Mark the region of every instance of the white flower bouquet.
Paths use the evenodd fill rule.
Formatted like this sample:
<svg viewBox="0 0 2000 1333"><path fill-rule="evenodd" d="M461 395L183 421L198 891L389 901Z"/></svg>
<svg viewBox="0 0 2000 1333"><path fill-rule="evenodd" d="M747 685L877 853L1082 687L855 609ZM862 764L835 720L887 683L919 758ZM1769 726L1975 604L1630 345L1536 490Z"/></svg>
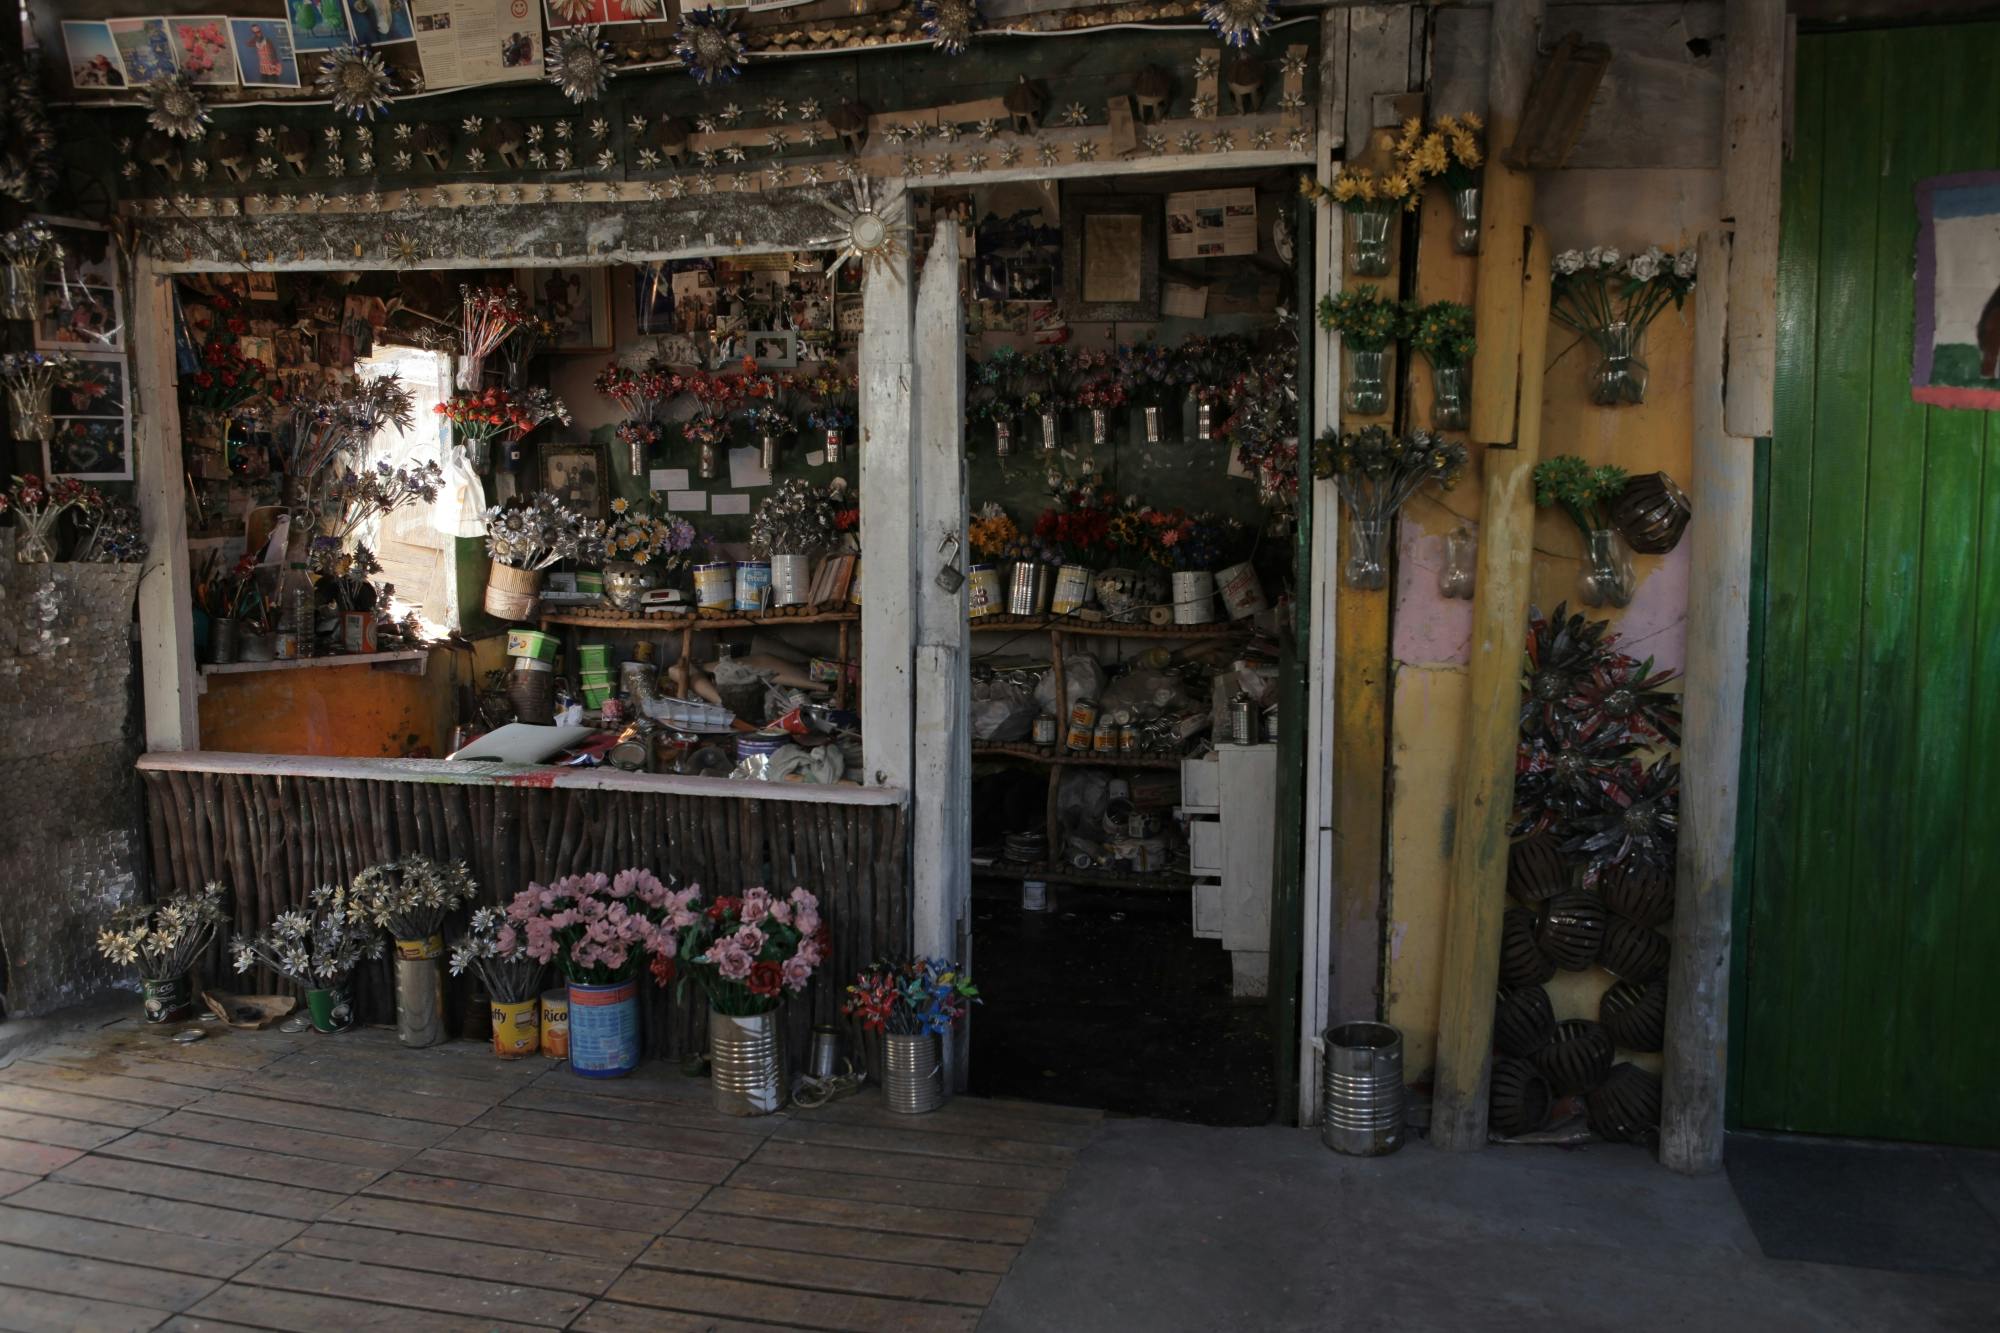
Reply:
<svg viewBox="0 0 2000 1333"><path fill-rule="evenodd" d="M1552 262L1552 318L1592 340L1603 358L1592 381L1592 400L1606 406L1643 402L1647 368L1639 353L1646 328L1670 303L1679 310L1695 286L1696 253L1690 249L1674 255L1655 246L1627 258L1614 248L1601 246L1585 250L1572 249L1559 254Z"/></svg>
<svg viewBox="0 0 2000 1333"><path fill-rule="evenodd" d="M468 933L453 944L448 968L454 977L472 970L481 978L492 1001L504 1004L523 1004L538 998L545 964L527 954L518 930L492 908L480 907L471 914Z"/></svg>
<svg viewBox="0 0 2000 1333"><path fill-rule="evenodd" d="M540 571L562 560L583 557L595 559L604 548L605 524L572 510L550 491L539 491L520 507L489 509L486 514L488 551L493 561L519 570Z"/></svg>
<svg viewBox="0 0 2000 1333"><path fill-rule="evenodd" d="M446 916L472 897L476 887L464 862L441 864L420 855L408 855L396 861L372 865L356 875L347 900L356 920L385 929L397 941L426 941L441 934Z"/></svg>
<svg viewBox="0 0 2000 1333"><path fill-rule="evenodd" d="M348 889L337 885L322 885L311 891L308 907L287 911L254 937L237 936L231 943L235 971L242 973L262 964L308 990L335 990L343 987L349 974L363 961L382 958L385 944L373 924L356 912Z"/></svg>
<svg viewBox="0 0 2000 1333"><path fill-rule="evenodd" d="M97 947L102 956L123 965L136 966L143 980L161 981L182 975L190 971L215 937L220 924L228 918L223 906L225 891L221 883L211 882L197 893L183 893L163 902L130 906L116 911L98 936Z"/></svg>

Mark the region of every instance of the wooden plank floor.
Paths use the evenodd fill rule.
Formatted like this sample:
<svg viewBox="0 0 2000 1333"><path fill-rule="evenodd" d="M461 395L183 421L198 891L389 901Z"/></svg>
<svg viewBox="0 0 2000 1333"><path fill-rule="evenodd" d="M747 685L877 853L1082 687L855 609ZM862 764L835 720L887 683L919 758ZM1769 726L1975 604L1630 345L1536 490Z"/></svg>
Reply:
<svg viewBox="0 0 2000 1333"><path fill-rule="evenodd" d="M1094 1111L957 1098L929 1117L891 1115L871 1090L821 1109L743 1120L710 1111L706 1083L654 1066L627 1080L587 1081L545 1061L500 1062L477 1043L405 1051L385 1029L329 1037L221 1031L188 1046L136 1021L31 1053L0 1069L0 1327L9 1330L465 1330L562 1329L738 1332L789 1329L969 1333L1101 1118Z"/></svg>

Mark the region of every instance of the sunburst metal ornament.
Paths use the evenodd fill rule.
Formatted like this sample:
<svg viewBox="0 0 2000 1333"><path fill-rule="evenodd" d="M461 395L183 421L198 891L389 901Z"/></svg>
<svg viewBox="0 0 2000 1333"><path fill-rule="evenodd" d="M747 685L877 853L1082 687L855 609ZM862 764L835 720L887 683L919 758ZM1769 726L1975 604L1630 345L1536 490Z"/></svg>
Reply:
<svg viewBox="0 0 2000 1333"><path fill-rule="evenodd" d="M924 33L939 51L955 56L965 53L973 33L985 27L978 0L922 0L918 7Z"/></svg>
<svg viewBox="0 0 2000 1333"><path fill-rule="evenodd" d="M1212 0L1202 9L1202 16L1215 34L1231 46L1244 47L1261 42L1275 20L1275 6L1272 0Z"/></svg>
<svg viewBox="0 0 2000 1333"><path fill-rule="evenodd" d="M902 251L910 229L905 219L906 206L905 197L899 194L884 206L877 206L869 180L863 178L853 183L851 203L821 200L821 204L846 227L846 236L836 243L836 252L826 271L831 274L848 261L858 259L869 269L885 266Z"/></svg>
<svg viewBox="0 0 2000 1333"><path fill-rule="evenodd" d="M357 120L370 119L387 109L396 90L394 80L379 52L346 45L329 52L323 59L316 81L317 91L330 99L336 112Z"/></svg>
<svg viewBox="0 0 2000 1333"><path fill-rule="evenodd" d="M168 136L192 140L202 137L210 120L209 111L199 92L194 88L187 75L177 74L156 78L144 88L149 107L148 123L154 129Z"/></svg>
<svg viewBox="0 0 2000 1333"><path fill-rule="evenodd" d="M550 46L544 59L548 80L558 86L571 101L578 104L597 100L603 96L612 73L610 45L600 38L599 26L593 24L574 27L563 31Z"/></svg>
<svg viewBox="0 0 2000 1333"><path fill-rule="evenodd" d="M706 86L732 81L741 74L745 53L743 38L737 29L735 14L726 10L704 9L685 11L675 39L676 53L696 81Z"/></svg>

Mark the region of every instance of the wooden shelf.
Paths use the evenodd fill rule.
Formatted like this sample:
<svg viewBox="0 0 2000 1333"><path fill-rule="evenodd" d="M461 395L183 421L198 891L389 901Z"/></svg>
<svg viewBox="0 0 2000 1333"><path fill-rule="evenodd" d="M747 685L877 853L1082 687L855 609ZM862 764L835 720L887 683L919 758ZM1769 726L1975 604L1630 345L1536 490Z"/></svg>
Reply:
<svg viewBox="0 0 2000 1333"><path fill-rule="evenodd" d="M1050 630L1064 633L1105 637L1151 639L1187 639L1222 638L1251 632L1249 627L1226 622L1197 625L1156 626L1084 621L1067 617L990 615L969 621L972 633L1016 632L1036 630Z"/></svg>
<svg viewBox="0 0 2000 1333"><path fill-rule="evenodd" d="M1178 770L1181 760L1177 757L1151 755L1129 756L1122 755L1102 756L1072 752L1062 749L1051 750L1029 744L1004 743L1000 744L975 744L972 748L972 759L1003 760L1036 763L1058 767L1084 766Z"/></svg>
<svg viewBox="0 0 2000 1333"><path fill-rule="evenodd" d="M1194 881L1186 872L1171 869L1144 873L1106 871L1080 871L1056 867L1032 867L1005 861L995 861L984 865L975 863L971 868L973 877L985 877L1024 881L1035 880L1051 883L1094 887L1173 892L1186 892L1192 889Z"/></svg>
<svg viewBox="0 0 2000 1333"><path fill-rule="evenodd" d="M420 673L429 650L421 648L372 653L328 654L304 658L263 661L244 661L222 664L204 663L198 668L203 676L227 674L256 673L302 669L347 667L367 665L387 670L411 670L410 664L416 664L414 671Z"/></svg>
<svg viewBox="0 0 2000 1333"><path fill-rule="evenodd" d="M758 616L720 616L676 614L638 615L608 610L578 610L545 612L538 618L542 625L561 625L610 630L635 630L653 632L671 632L773 627L820 624L859 624L859 611L822 612L791 614L781 610Z"/></svg>

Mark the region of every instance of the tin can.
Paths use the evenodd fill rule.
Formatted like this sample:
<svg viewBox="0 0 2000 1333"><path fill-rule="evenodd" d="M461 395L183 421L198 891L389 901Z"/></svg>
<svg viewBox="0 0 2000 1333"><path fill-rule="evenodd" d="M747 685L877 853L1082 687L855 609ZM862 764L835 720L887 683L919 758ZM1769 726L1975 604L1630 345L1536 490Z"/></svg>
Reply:
<svg viewBox="0 0 2000 1333"><path fill-rule="evenodd" d="M1256 742L1258 733L1257 709L1247 694L1239 692L1232 698L1229 709L1231 736L1233 743L1247 746Z"/></svg>
<svg viewBox="0 0 2000 1333"><path fill-rule="evenodd" d="M824 464L837 465L842 461L845 442L845 432L841 429L827 429L824 433Z"/></svg>
<svg viewBox="0 0 2000 1333"><path fill-rule="evenodd" d="M1140 751L1137 727L1129 722L1119 726L1118 746L1120 753L1124 755L1135 755Z"/></svg>
<svg viewBox="0 0 2000 1333"><path fill-rule="evenodd" d="M811 559L804 555L789 554L774 556L771 563L772 593L772 606L782 607L806 604L809 597L811 577Z"/></svg>
<svg viewBox="0 0 2000 1333"><path fill-rule="evenodd" d="M1097 700L1087 697L1080 697L1072 704L1069 716L1072 727L1080 726L1087 729L1094 728L1099 715L1099 706Z"/></svg>
<svg viewBox="0 0 2000 1333"><path fill-rule="evenodd" d="M712 610L725 610L730 608L734 599L734 567L727 562L712 562L695 566L694 578L698 608Z"/></svg>
<svg viewBox="0 0 2000 1333"><path fill-rule="evenodd" d="M1089 599L1091 571L1082 565L1064 564L1059 568L1056 576L1050 609L1055 615L1071 615L1084 607Z"/></svg>
<svg viewBox="0 0 2000 1333"><path fill-rule="evenodd" d="M1150 445L1158 445L1161 441L1161 408L1155 404L1143 407L1145 442Z"/></svg>
<svg viewBox="0 0 2000 1333"><path fill-rule="evenodd" d="M740 612L759 613L764 610L771 588L771 567L769 561L738 561L735 566L734 593L734 609Z"/></svg>
<svg viewBox="0 0 2000 1333"><path fill-rule="evenodd" d="M1244 619L1267 610L1269 605L1253 566L1247 561L1221 569L1214 577L1226 612L1231 620Z"/></svg>
<svg viewBox="0 0 2000 1333"><path fill-rule="evenodd" d="M1053 715L1043 714L1035 719L1032 728L1032 740L1035 745L1052 747L1057 743L1059 728L1057 720Z"/></svg>
<svg viewBox="0 0 2000 1333"><path fill-rule="evenodd" d="M1019 561L1012 564L1007 609L1010 615L1021 616L1040 615L1048 609L1050 586L1049 570L1046 564L1035 561Z"/></svg>
<svg viewBox="0 0 2000 1333"><path fill-rule="evenodd" d="M541 997L541 1054L547 1058L561 1060L568 1058L569 1014L569 995L566 987L559 986L544 992Z"/></svg>
<svg viewBox="0 0 2000 1333"><path fill-rule="evenodd" d="M1264 711L1262 717L1262 729L1264 742L1275 743L1279 738L1279 707L1274 704Z"/></svg>
<svg viewBox="0 0 2000 1333"><path fill-rule="evenodd" d="M992 564L974 564L967 569L968 617L975 619L998 614L1005 609L1005 596L998 567Z"/></svg>
<svg viewBox="0 0 2000 1333"><path fill-rule="evenodd" d="M276 633L274 655L276 660L286 661L298 659L301 655L299 649L299 637L292 629L280 628Z"/></svg>
<svg viewBox="0 0 2000 1333"><path fill-rule="evenodd" d="M1053 453L1058 451L1060 443L1058 416L1052 412L1042 412L1039 418L1041 437L1041 450L1045 453Z"/></svg>
<svg viewBox="0 0 2000 1333"><path fill-rule="evenodd" d="M1100 757L1112 756L1118 752L1120 727L1108 718L1099 721L1094 731L1092 749L1094 754Z"/></svg>
<svg viewBox="0 0 2000 1333"><path fill-rule="evenodd" d="M1005 419L999 419L994 422L995 436L995 456L1004 459L1012 454L1012 423Z"/></svg>

